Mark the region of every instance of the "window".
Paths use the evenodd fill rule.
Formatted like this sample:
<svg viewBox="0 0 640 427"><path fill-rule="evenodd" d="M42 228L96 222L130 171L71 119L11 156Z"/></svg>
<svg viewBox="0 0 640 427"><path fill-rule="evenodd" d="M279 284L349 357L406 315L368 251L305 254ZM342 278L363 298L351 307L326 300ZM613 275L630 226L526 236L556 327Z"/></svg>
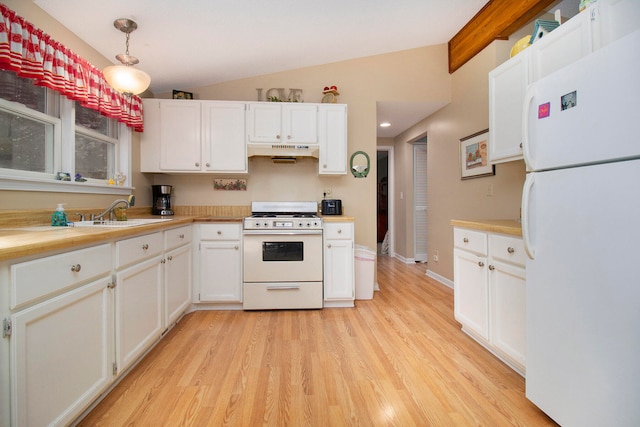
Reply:
<svg viewBox="0 0 640 427"><path fill-rule="evenodd" d="M55 191L118 193L117 189L109 187L108 182L118 171L130 176L130 130L126 126L95 111L70 100L54 91L34 84L32 80L19 77L13 72L0 70L0 188L16 189L13 182L49 182L60 186L58 171L68 173L72 182L78 173L85 181L63 186ZM106 190L100 190L96 188L105 186Z"/></svg>
<svg viewBox="0 0 640 427"><path fill-rule="evenodd" d="M75 106L75 173L87 178L101 180L107 180L115 175L115 148L118 142L118 125L115 120L109 119L94 110L82 106L76 101Z"/></svg>
<svg viewBox="0 0 640 427"><path fill-rule="evenodd" d="M58 102L59 95L45 88L34 85L30 80L17 77L13 72L0 70L0 99L7 101L0 104L0 167L16 171L40 173L53 175L57 164L55 156L56 132L60 125Z"/></svg>

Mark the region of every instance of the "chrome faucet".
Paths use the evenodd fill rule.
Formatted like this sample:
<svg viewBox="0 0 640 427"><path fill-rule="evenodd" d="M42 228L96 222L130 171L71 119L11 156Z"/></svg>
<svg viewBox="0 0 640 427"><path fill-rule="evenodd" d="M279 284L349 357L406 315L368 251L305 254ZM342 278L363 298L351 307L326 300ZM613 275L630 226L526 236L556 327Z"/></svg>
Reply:
<svg viewBox="0 0 640 427"><path fill-rule="evenodd" d="M118 199L111 203L111 205L103 212L97 215L92 215L92 220L97 221L104 221L104 216L109 213L109 220L114 220L114 215L113 211L117 205L122 203L126 205L126 208L129 208L135 205L135 196L131 195L126 199Z"/></svg>

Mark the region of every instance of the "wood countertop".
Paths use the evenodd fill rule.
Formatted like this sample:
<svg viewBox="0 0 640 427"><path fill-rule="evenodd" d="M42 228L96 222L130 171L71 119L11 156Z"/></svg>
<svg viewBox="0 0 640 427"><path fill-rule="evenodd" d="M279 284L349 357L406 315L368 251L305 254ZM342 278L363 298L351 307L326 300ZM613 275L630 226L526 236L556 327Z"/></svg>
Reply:
<svg viewBox="0 0 640 427"><path fill-rule="evenodd" d="M482 231L499 233L517 236L522 236L522 227L520 222L515 220L455 220L455 219L450 222L452 226L460 227Z"/></svg>
<svg viewBox="0 0 640 427"><path fill-rule="evenodd" d="M355 222L355 217L348 216L342 215L320 215L320 216L325 223L341 222Z"/></svg>
<svg viewBox="0 0 640 427"><path fill-rule="evenodd" d="M235 223L242 223L244 216L222 216L211 215L207 216L173 216L167 221L130 227L116 228L80 227L53 227L46 225L34 225L15 227L0 227L0 261L41 254L47 252L95 244L115 239L122 239L166 229L185 224L200 223L218 223L222 222ZM323 216L323 221L328 223L337 222L353 222L356 218L348 216ZM146 216L146 218L159 218L157 217ZM137 216L129 219L136 220Z"/></svg>
<svg viewBox="0 0 640 427"><path fill-rule="evenodd" d="M92 244L97 244L112 239L120 239L148 233L185 224L190 224L194 222L194 217L182 217L176 216L167 221L130 227L117 228L81 227L61 227L39 226L8 228L0 228L0 260L12 259L57 250Z"/></svg>

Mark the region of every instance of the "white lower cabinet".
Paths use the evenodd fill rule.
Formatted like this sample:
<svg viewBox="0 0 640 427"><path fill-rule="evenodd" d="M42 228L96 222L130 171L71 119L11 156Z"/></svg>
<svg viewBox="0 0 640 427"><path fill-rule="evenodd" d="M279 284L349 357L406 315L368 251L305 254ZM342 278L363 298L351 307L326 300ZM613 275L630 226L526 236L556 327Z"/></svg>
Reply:
<svg viewBox="0 0 640 427"><path fill-rule="evenodd" d="M113 347L113 301L112 292L109 288L110 277L106 277L21 311L12 316L11 356L11 379L12 425L25 426L68 425L112 381Z"/></svg>
<svg viewBox="0 0 640 427"><path fill-rule="evenodd" d="M454 232L454 312L456 320L461 323L464 331L521 374L525 373L525 256L522 239L514 236L483 232L455 227Z"/></svg>
<svg viewBox="0 0 640 427"><path fill-rule="evenodd" d="M117 273L116 300L116 343L117 367L119 372L124 370L132 364L161 334L163 330L162 319L162 270L161 257L158 255L153 258Z"/></svg>
<svg viewBox="0 0 640 427"><path fill-rule="evenodd" d="M191 303L192 273L192 250L191 246L184 246L166 253L165 256L164 289L165 304L164 311L164 326L166 327L176 321L188 307Z"/></svg>
<svg viewBox="0 0 640 427"><path fill-rule="evenodd" d="M350 307L354 306L355 292L354 261L354 224L351 222L336 222L326 223L325 221L323 238L324 242L324 307Z"/></svg>
<svg viewBox="0 0 640 427"><path fill-rule="evenodd" d="M0 264L0 318L3 324L3 335L0 341L0 426L69 425L129 367L133 365L190 306L192 283L192 224L85 248L39 257L28 257Z"/></svg>
<svg viewBox="0 0 640 427"><path fill-rule="evenodd" d="M199 224L198 239L198 257L197 268L198 276L197 281L198 290L197 303L225 303L238 304L243 302L242 287L242 223L213 223L211 224ZM241 309L241 304L236 307Z"/></svg>
<svg viewBox="0 0 640 427"><path fill-rule="evenodd" d="M164 232L164 245L165 253L163 258L164 260L164 321L163 326L166 328L175 322L186 310L190 306L192 297L192 268L193 261L192 238L192 225L171 229Z"/></svg>

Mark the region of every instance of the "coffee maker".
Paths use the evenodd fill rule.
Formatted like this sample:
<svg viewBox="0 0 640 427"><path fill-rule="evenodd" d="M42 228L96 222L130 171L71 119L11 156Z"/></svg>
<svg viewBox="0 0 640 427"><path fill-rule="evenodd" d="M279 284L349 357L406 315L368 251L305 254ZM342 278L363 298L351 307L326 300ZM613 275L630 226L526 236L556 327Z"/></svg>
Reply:
<svg viewBox="0 0 640 427"><path fill-rule="evenodd" d="M152 185L152 193L153 199L152 214L157 215L172 215L174 214L171 208L171 196L172 186L168 185Z"/></svg>

